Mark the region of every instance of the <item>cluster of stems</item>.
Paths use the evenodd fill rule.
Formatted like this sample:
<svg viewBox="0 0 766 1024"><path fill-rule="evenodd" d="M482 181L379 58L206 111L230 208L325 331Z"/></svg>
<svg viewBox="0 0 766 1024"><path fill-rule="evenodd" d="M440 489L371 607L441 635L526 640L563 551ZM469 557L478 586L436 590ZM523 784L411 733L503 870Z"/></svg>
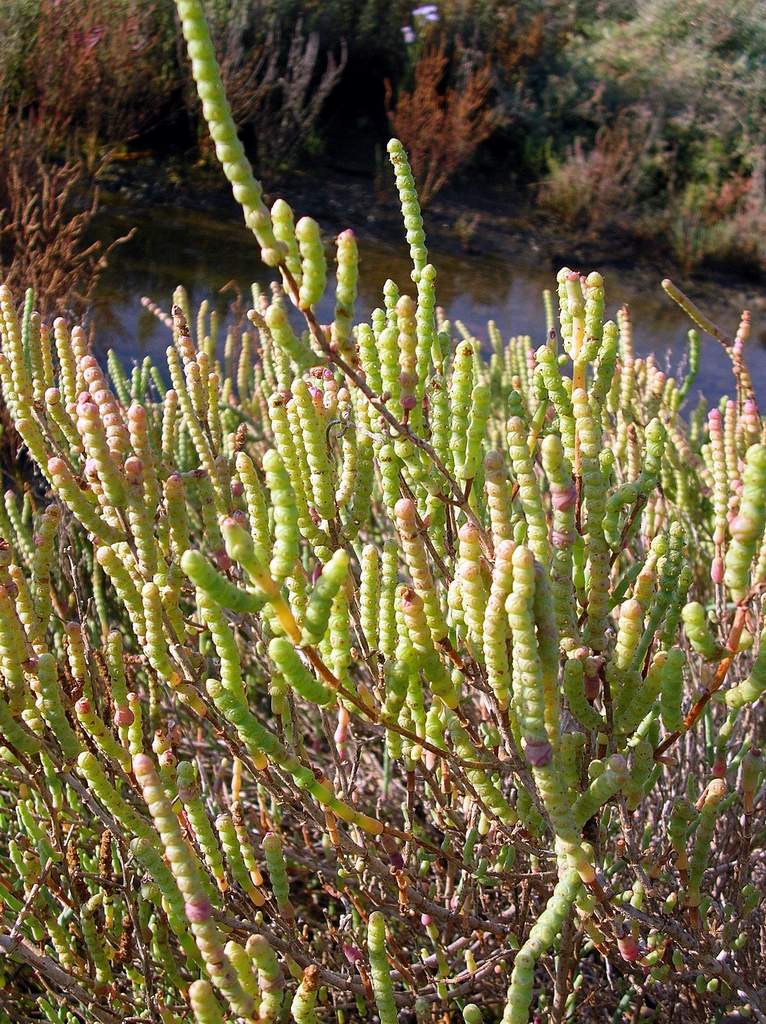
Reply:
<svg viewBox="0 0 766 1024"><path fill-rule="evenodd" d="M766 579L766 434L739 345L733 364L734 399L682 413L699 361L699 335L691 331L687 373L675 376L634 351L629 310L606 320L603 279L564 268L557 277L558 313L540 344L490 328L487 345L440 310L412 173L400 143L389 144L413 264L411 282L389 282L368 321L355 317L358 252L352 231L338 235L334 322L321 325L314 310L330 286L320 226L279 200L268 211L233 127L199 0L176 0L194 75L219 158L276 279L224 336L206 304L197 312L178 288L169 314L167 361L126 367L110 352L105 372L79 325L40 325L33 304L0 287L0 389L26 471L24 493L7 492L0 513L0 1024L19 1020L189 1023L374 1020L497 1022L577 1020L590 1001L612 998L616 1015L680 1000L701 1013L766 1017L760 952L764 899L749 879L765 848L759 697L766 691L766 629L760 601ZM716 328L671 285L667 289L703 329Z"/></svg>

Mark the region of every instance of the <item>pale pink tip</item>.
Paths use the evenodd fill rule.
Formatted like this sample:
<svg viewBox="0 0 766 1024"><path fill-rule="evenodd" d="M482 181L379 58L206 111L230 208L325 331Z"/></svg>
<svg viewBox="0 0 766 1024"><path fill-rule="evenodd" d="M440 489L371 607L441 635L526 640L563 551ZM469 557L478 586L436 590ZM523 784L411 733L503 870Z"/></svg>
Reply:
<svg viewBox="0 0 766 1024"><path fill-rule="evenodd" d="M58 475L64 473L67 468L65 461L59 457L51 457L48 461L47 466L48 470L51 475Z"/></svg>
<svg viewBox="0 0 766 1024"><path fill-rule="evenodd" d="M192 923L202 923L210 919L212 915L212 906L209 900L203 896L197 896L186 901L184 906L187 919Z"/></svg>
<svg viewBox="0 0 766 1024"><path fill-rule="evenodd" d="M714 584L718 585L723 583L724 575L724 563L722 557L714 557L711 568L711 579Z"/></svg>
<svg viewBox="0 0 766 1024"><path fill-rule="evenodd" d="M151 757L143 753L138 753L133 758L133 770L136 775L153 773L154 769L154 765Z"/></svg>
<svg viewBox="0 0 766 1024"><path fill-rule="evenodd" d="M91 709L90 700L86 697L82 697L76 702L75 707L77 712L83 714L88 714Z"/></svg>
<svg viewBox="0 0 766 1024"><path fill-rule="evenodd" d="M424 927L428 927L432 922L432 918L430 914L424 913L421 916L421 923Z"/></svg>
<svg viewBox="0 0 766 1024"><path fill-rule="evenodd" d="M395 505L395 514L400 517L404 518L408 518L414 515L415 509L415 504L410 498L400 498Z"/></svg>
<svg viewBox="0 0 766 1024"><path fill-rule="evenodd" d="M338 719L338 723L334 735L334 739L335 743L340 745L346 742L348 734L349 720L349 714L344 708L339 712Z"/></svg>
<svg viewBox="0 0 766 1024"><path fill-rule="evenodd" d="M132 725L135 719L134 713L128 707L120 707L115 711L114 718L114 723L119 727L129 726Z"/></svg>

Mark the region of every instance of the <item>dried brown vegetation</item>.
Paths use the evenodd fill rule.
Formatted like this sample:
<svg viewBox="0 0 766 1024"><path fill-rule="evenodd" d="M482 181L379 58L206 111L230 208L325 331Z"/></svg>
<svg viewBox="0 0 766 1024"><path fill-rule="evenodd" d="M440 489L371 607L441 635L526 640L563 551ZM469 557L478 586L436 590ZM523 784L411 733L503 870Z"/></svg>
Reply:
<svg viewBox="0 0 766 1024"><path fill-rule="evenodd" d="M447 84L450 61L443 39L427 46L416 64L412 90L400 92L395 99L390 82L386 82L386 106L392 132L402 141L408 151L412 168L418 183L421 205L425 206L470 159L478 147L492 133L499 117L489 101L492 87L492 73L488 61L475 68L465 60L461 61L454 78L454 84Z"/></svg>
<svg viewBox="0 0 766 1024"><path fill-rule="evenodd" d="M12 286L33 286L42 312L65 307L78 316L85 310L109 249L88 236L99 205L97 182L116 147L153 125L171 89L160 55L159 5L122 0L41 0L35 15L33 36L15 40L15 64L7 44L0 53L0 276ZM19 25L26 11L19 5L11 3L0 14L0 32Z"/></svg>
<svg viewBox="0 0 766 1024"><path fill-rule="evenodd" d="M80 315L90 300L100 272L105 264L110 247L87 237L100 203L95 181L99 170L90 171L82 157L59 161L47 156L33 124L18 121L6 111L0 115L0 277L12 287L32 286L43 314L64 307Z"/></svg>

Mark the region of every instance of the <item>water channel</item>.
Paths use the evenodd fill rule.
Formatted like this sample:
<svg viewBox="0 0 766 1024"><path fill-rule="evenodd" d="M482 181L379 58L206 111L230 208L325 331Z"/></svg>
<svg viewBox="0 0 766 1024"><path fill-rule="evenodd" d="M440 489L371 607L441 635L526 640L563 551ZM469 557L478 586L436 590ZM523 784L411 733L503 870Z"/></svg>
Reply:
<svg viewBox="0 0 766 1024"><path fill-rule="evenodd" d="M174 286L184 284L195 306L206 297L224 313L233 296L232 283L247 295L252 281L267 285L271 273L261 266L255 241L239 220L224 214L165 205L155 207L128 202L111 202L99 225L104 237L115 237L135 225L136 236L115 250L99 283L94 314L99 347L113 347L129 365L149 354L161 359L169 339L167 328L140 305L141 296L147 296L168 310ZM537 345L546 339L542 290L555 287L555 272L551 267L502 255L440 250L436 245L428 254L438 273L438 300L453 320L461 319L475 336L486 339L486 321L493 319L504 335L529 334ZM604 272L608 315L614 317L619 306L626 302L631 310L637 351L655 353L661 366L674 370L684 361L689 320L666 296L659 285L666 270L658 265L655 279L644 271L640 278L609 266L593 268ZM360 275L357 320L382 303L382 286L390 276L402 287L411 287L409 255L405 242L369 230L359 233ZM699 391L711 402L733 389L729 359L717 341L705 336L700 373L690 400L695 403ZM766 401L766 347L754 340L748 349L748 363L761 399ZM716 312L727 331L735 331L740 309L723 299ZM318 311L323 322L332 318L332 289ZM321 223L329 238L345 225Z"/></svg>

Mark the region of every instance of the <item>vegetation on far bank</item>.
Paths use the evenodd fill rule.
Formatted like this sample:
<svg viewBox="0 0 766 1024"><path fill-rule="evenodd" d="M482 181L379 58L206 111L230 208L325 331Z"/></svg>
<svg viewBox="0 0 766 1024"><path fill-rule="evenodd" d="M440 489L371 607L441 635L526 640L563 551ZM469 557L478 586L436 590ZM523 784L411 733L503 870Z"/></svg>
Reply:
<svg viewBox="0 0 766 1024"><path fill-rule="evenodd" d="M709 262L759 274L766 265L766 141L760 115L766 101L766 30L755 6L742 0L727 4L697 0L443 0L434 4L345 0L208 0L205 4L234 115L258 172L267 183L319 159L361 165L372 174L392 131L406 143L426 203L454 176L499 180L530 200L561 228L582 238L607 236L615 231L661 244L685 272ZM42 298L51 266L66 267L56 295L86 294L104 253L96 250L83 257L87 212L73 223L66 199L96 178L104 159L144 151L183 153L191 164L213 157L192 83L178 46L172 0L7 0L0 11L0 229L0 266L4 277L35 278Z"/></svg>

